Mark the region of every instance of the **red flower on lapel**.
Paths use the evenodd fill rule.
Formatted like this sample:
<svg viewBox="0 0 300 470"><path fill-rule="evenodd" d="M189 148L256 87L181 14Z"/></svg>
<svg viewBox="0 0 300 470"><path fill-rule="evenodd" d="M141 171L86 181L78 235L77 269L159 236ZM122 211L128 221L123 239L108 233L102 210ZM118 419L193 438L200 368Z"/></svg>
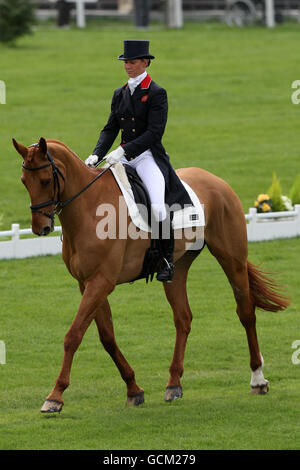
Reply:
<svg viewBox="0 0 300 470"><path fill-rule="evenodd" d="M141 100L142 102L146 102L148 98L148 96L150 95L146 94L142 96Z"/></svg>

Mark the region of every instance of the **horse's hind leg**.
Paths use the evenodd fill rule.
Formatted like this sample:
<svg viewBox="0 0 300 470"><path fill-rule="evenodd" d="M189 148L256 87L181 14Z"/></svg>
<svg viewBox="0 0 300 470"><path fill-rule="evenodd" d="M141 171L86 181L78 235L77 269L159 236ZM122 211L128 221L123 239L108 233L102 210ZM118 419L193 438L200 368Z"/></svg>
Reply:
<svg viewBox="0 0 300 470"><path fill-rule="evenodd" d="M263 360L259 347L256 329L256 324L255 305L251 297L250 292L248 272L247 255L245 255L244 250L241 250L240 257L237 243L234 255L230 255L230 251L226 250L222 252L209 246L210 250L218 260L224 271L231 285L237 305L236 311L241 322L245 329L248 342L250 357L250 365L252 372L250 385L253 393L265 394L268 390L268 382L264 377L262 372ZM244 253L243 257L241 253Z"/></svg>
<svg viewBox="0 0 300 470"><path fill-rule="evenodd" d="M127 405L141 405L144 401L144 393L143 389L139 388L136 382L134 371L130 366L122 354L116 342L114 332L111 311L107 298L103 305L97 309L95 320L101 341L105 349L109 354L115 363L127 387Z"/></svg>
<svg viewBox="0 0 300 470"><path fill-rule="evenodd" d="M262 372L263 360L259 347L256 328L256 323L255 306L250 295L248 275L247 265L241 270L235 271L231 276L231 284L237 304L237 308L236 310L240 320L245 329L247 337L250 355L250 366L252 371L250 384L253 393L265 394L268 390L268 382L264 377Z"/></svg>
<svg viewBox="0 0 300 470"><path fill-rule="evenodd" d="M191 328L192 314L189 306L186 289L186 282L189 267L199 252L187 252L180 260L176 262L175 274L172 283L164 283L165 294L172 308L176 330L176 338L173 357L169 370L170 374L165 393L164 401L171 401L182 397L182 388L180 380L183 373L183 364L186 345L189 333Z"/></svg>

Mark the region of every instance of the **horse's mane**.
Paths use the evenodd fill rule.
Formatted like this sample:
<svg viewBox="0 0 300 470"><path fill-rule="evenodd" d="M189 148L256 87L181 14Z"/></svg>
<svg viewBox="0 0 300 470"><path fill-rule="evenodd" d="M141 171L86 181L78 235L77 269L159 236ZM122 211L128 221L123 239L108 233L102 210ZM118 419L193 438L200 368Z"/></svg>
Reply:
<svg viewBox="0 0 300 470"><path fill-rule="evenodd" d="M84 163L80 157L70 148L67 145L60 141L55 139L46 139L47 144L55 144L59 145L63 147L76 158L82 162L80 163Z"/></svg>

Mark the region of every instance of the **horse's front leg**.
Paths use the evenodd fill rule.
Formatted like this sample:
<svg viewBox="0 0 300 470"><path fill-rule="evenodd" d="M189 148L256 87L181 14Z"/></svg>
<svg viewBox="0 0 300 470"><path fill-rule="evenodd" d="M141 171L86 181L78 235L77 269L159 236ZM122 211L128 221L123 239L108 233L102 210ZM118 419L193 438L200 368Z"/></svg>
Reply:
<svg viewBox="0 0 300 470"><path fill-rule="evenodd" d="M98 330L101 342L115 363L127 388L127 405L139 405L144 403L144 391L136 383L134 371L128 363L121 352L116 342L114 332L113 324L110 307L108 300L107 300L99 307L97 309L95 320Z"/></svg>
<svg viewBox="0 0 300 470"><path fill-rule="evenodd" d="M64 356L61 370L53 389L46 399L45 403L41 409L41 412L60 412L63 406L64 402L62 398L62 394L69 384L71 367L74 355L79 346L86 331L93 319L95 318L97 309L105 302L107 297L112 291L114 286L102 276L98 275L93 278L86 283L85 287L78 311L76 316L64 339Z"/></svg>
<svg viewBox="0 0 300 470"><path fill-rule="evenodd" d="M176 264L175 275L172 283L164 283L165 294L173 310L174 323L176 328L176 338L173 357L169 370L170 374L165 393L164 400L170 402L182 397L182 388L180 380L183 373L183 366L186 344L191 327L192 315L189 305L186 288L186 284L188 269L198 253L186 253Z"/></svg>

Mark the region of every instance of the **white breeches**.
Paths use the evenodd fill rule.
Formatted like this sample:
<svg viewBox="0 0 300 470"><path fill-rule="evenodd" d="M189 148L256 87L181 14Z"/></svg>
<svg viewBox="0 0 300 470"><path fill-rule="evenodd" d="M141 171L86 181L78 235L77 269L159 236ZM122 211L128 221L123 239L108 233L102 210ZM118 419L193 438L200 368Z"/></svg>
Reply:
<svg viewBox="0 0 300 470"><path fill-rule="evenodd" d="M165 204L165 181L162 173L155 161L150 150L147 150L129 162L124 156L121 160L121 163L129 165L134 168L146 187L149 195L154 216L157 221L163 221L166 217L167 214Z"/></svg>

